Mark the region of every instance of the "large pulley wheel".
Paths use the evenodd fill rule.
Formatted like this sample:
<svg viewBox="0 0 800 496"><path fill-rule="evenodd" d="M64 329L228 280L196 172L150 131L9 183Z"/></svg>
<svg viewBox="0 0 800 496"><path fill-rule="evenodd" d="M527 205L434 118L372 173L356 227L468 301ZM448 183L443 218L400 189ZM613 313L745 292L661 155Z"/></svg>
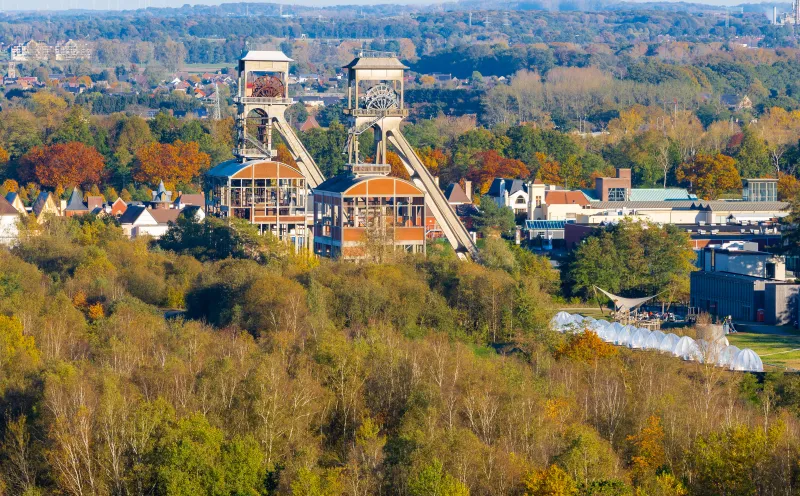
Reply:
<svg viewBox="0 0 800 496"><path fill-rule="evenodd" d="M398 95L388 84L381 83L370 88L364 96L365 105L367 109L386 110L398 107Z"/></svg>
<svg viewBox="0 0 800 496"><path fill-rule="evenodd" d="M253 83L252 96L262 98L278 98L284 96L284 83L276 76L270 76L266 75L264 76L260 76L255 79Z"/></svg>

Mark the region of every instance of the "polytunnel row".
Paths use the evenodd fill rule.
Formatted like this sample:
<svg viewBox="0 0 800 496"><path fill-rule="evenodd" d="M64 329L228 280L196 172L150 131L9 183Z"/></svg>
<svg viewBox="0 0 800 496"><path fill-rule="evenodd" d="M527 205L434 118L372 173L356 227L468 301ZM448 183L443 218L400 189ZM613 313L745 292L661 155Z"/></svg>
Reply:
<svg viewBox="0 0 800 496"><path fill-rule="evenodd" d="M712 361L715 365L737 371L763 372L763 364L759 356L752 349L741 349L729 344L727 338L721 337L712 343L704 340L695 340L687 336L680 336L670 333L666 334L659 330L653 331L628 325L623 325L618 322L610 322L561 311L551 320L551 329L563 333L568 332L572 333L590 330L594 332L605 342L634 349L653 350L669 354L682 359L701 362Z"/></svg>

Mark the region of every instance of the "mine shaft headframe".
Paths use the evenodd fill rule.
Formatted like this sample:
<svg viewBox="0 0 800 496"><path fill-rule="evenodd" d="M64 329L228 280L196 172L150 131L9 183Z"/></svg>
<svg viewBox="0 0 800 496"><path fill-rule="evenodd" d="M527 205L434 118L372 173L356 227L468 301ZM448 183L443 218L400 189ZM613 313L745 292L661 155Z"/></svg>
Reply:
<svg viewBox="0 0 800 496"><path fill-rule="evenodd" d="M407 113L404 104L404 71L408 68L391 52L361 50L356 53L356 57L350 63L343 67L347 72L348 83L345 113L355 116L393 109L399 116ZM361 82L371 83L365 94L361 94L359 86Z"/></svg>
<svg viewBox="0 0 800 496"><path fill-rule="evenodd" d="M238 97L242 99L260 98L281 99L289 99L288 86L289 65L293 60L280 51L248 51L239 61L239 86Z"/></svg>

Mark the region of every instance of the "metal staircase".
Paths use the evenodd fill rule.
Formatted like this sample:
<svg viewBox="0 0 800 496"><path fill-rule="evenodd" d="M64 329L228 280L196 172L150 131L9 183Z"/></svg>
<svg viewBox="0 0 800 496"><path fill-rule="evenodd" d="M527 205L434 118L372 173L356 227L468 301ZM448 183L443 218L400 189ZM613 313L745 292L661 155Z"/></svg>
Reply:
<svg viewBox="0 0 800 496"><path fill-rule="evenodd" d="M348 135L344 150L345 155L352 152L352 157L350 160L353 162L358 162L358 151L355 147L354 142L354 138L357 142L357 137L369 130L385 116L381 113L369 121L348 130Z"/></svg>

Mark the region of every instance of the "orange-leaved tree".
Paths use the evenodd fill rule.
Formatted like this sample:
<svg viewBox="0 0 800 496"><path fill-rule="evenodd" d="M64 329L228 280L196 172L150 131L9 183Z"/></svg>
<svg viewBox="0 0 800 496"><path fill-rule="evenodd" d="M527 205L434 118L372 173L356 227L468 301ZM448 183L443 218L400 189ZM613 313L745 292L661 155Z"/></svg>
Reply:
<svg viewBox="0 0 800 496"><path fill-rule="evenodd" d="M642 478L648 474L654 474L666 461L664 445L664 439L665 435L659 416L652 415L647 419L647 423L637 435L631 435L627 437L633 451L630 462L636 478Z"/></svg>
<svg viewBox="0 0 800 496"><path fill-rule="evenodd" d="M548 160L544 153L538 152L535 155L540 165L537 174L537 178L541 180L543 183L551 185L563 185L565 181L562 175L560 164L556 161Z"/></svg>
<svg viewBox="0 0 800 496"><path fill-rule="evenodd" d="M280 162L297 168L297 164L291 153L288 148L285 144L282 143L277 145L276 149L277 153L276 160Z"/></svg>
<svg viewBox="0 0 800 496"><path fill-rule="evenodd" d="M49 187L80 185L99 183L102 178L105 166L104 158L95 148L79 142L70 142L44 146L38 146L33 148L21 158L21 175L27 179L35 181L44 186Z"/></svg>
<svg viewBox="0 0 800 496"><path fill-rule="evenodd" d="M474 154L467 174L467 178L476 184L476 188L483 194L487 192L494 178L527 178L531 175L528 167L522 162L518 160L503 157L496 150L488 150L486 151L478 152Z"/></svg>
<svg viewBox="0 0 800 496"><path fill-rule="evenodd" d="M198 142L184 142L178 140L171 144L164 144L155 142L142 146L136 153L136 169L133 177L138 181L155 185L159 180L173 184L183 182L190 182L210 165L210 155L200 151Z"/></svg>
<svg viewBox="0 0 800 496"><path fill-rule="evenodd" d="M443 151L437 148L430 148L426 147L418 151L418 155L424 164L432 174L437 175L443 167L447 164L448 160L447 156L445 155Z"/></svg>
<svg viewBox="0 0 800 496"><path fill-rule="evenodd" d="M722 193L732 190L741 189L741 178L737 169L735 160L731 157L721 154L712 155L698 154L693 159L681 165L676 171L676 177L679 182L687 184L700 198L712 200L718 198Z"/></svg>
<svg viewBox="0 0 800 496"><path fill-rule="evenodd" d="M777 184L778 199L782 201L792 201L797 198L800 191L800 181L794 176L789 174L781 173L780 174Z"/></svg>
<svg viewBox="0 0 800 496"><path fill-rule="evenodd" d="M390 174L391 176L407 180L410 180L410 176L407 171L402 161L397 153L389 151L387 151L386 162L391 166L391 170Z"/></svg>

